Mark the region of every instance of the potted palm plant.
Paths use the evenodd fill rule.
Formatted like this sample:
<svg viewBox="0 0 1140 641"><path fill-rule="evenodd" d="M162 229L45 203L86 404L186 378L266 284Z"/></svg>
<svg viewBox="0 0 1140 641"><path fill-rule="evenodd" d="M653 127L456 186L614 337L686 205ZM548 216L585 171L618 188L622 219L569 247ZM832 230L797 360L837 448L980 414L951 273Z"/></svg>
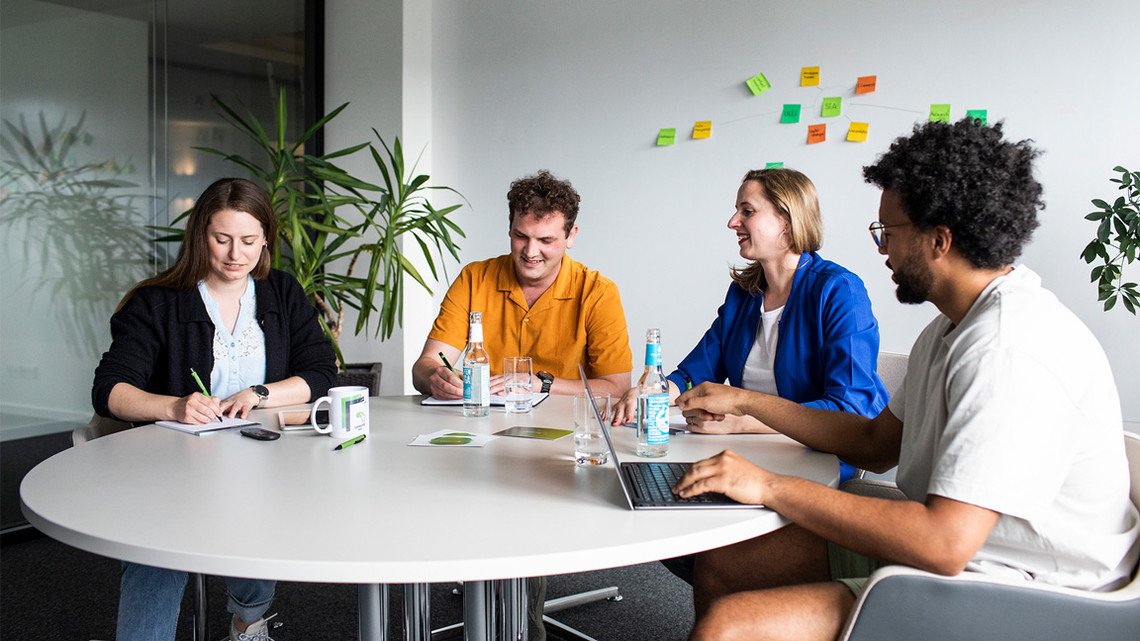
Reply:
<svg viewBox="0 0 1140 641"><path fill-rule="evenodd" d="M431 280L438 281L445 253L458 261L457 237L465 237L462 229L447 217L461 207L457 204L437 209L427 196L433 191L457 192L449 187L428 185L429 177L406 165L399 138L390 145L373 129L376 140L319 155L305 152L306 143L349 105L341 105L317 121L296 141L286 140L287 107L284 89L279 94L272 137L252 113L242 115L215 95L211 96L224 119L254 142L262 158L249 158L208 147L197 148L240 166L264 185L278 218L279 239L274 245L273 266L295 275L316 308L323 328L333 345L343 371L346 365L338 343L350 308L358 313L353 332L358 334L374 327L375 337L389 338L397 325L401 325L403 292L408 277L430 292L429 281L410 261L398 239L406 235L413 239L431 273ZM376 184L354 176L337 165L335 161L366 150L380 177ZM166 226L162 240L181 240L182 229ZM178 223L188 212L173 221Z"/></svg>
<svg viewBox="0 0 1140 641"><path fill-rule="evenodd" d="M1097 282L1098 300L1104 301L1104 311L1112 309L1119 299L1128 311L1135 315L1140 304L1140 293L1137 283L1123 281L1123 268L1136 260L1140 247L1140 172L1131 172L1120 165L1113 168L1121 177L1109 179L1125 192L1111 203L1100 199L1092 199L1092 203L1099 210L1088 214L1084 218L1098 223L1097 235L1084 249L1081 256L1086 263L1098 262L1091 272L1091 281Z"/></svg>

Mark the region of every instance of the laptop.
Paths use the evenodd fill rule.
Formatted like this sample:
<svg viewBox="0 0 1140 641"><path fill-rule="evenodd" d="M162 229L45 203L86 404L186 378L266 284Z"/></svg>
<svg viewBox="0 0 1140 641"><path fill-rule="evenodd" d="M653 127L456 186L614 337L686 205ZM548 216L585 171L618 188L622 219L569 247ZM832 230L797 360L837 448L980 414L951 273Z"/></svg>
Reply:
<svg viewBox="0 0 1140 641"><path fill-rule="evenodd" d="M675 462L620 462L610 434L609 427L599 413L583 367L579 365L580 376L596 420L599 424L622 489L630 509L638 510L689 509L755 509L761 506L740 503L722 494L708 493L688 498L682 498L672 494L672 489L692 464Z"/></svg>

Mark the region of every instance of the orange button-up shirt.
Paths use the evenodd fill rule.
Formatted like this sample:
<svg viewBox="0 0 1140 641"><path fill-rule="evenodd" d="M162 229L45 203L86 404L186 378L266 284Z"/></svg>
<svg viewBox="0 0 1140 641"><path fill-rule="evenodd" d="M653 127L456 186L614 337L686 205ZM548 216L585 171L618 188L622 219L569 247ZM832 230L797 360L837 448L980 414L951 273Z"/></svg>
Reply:
<svg viewBox="0 0 1140 641"><path fill-rule="evenodd" d="M535 372L546 370L558 378L578 378L578 364L584 364L589 377L593 378L632 371L632 360L625 317L616 284L564 254L556 281L535 301L533 307L528 307L509 255L468 264L448 290L429 336L462 350L466 345L469 329L468 312L482 311L484 345L489 355L491 375L502 374L504 356L531 356Z"/></svg>

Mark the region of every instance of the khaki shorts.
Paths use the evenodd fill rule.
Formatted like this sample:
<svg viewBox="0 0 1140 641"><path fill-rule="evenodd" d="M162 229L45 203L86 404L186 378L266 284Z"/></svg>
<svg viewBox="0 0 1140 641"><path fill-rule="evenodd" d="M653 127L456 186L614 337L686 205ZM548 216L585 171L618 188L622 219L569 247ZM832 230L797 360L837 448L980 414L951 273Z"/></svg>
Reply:
<svg viewBox="0 0 1140 641"><path fill-rule="evenodd" d="M829 570L831 579L843 583L858 598L871 574L876 570L889 564L852 551L828 541L827 543Z"/></svg>

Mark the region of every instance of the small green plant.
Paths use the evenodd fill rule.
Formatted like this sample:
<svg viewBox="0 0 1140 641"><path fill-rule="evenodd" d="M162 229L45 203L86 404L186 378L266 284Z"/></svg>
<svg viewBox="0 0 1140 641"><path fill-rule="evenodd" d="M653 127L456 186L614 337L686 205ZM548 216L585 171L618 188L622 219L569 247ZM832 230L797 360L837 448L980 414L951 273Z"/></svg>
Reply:
<svg viewBox="0 0 1140 641"><path fill-rule="evenodd" d="M1087 264L1098 263L1091 271L1091 281L1097 283L1099 301L1104 301L1104 311L1112 310L1119 299L1128 311L1135 315L1140 304L1140 291L1136 282L1123 282L1123 270L1126 265L1135 262L1140 248L1140 172L1131 172L1120 165L1113 170L1120 173L1120 177L1111 179L1124 194L1111 203L1096 198L1090 202L1100 210L1087 214L1084 218L1098 223L1096 237L1086 246L1081 255Z"/></svg>

